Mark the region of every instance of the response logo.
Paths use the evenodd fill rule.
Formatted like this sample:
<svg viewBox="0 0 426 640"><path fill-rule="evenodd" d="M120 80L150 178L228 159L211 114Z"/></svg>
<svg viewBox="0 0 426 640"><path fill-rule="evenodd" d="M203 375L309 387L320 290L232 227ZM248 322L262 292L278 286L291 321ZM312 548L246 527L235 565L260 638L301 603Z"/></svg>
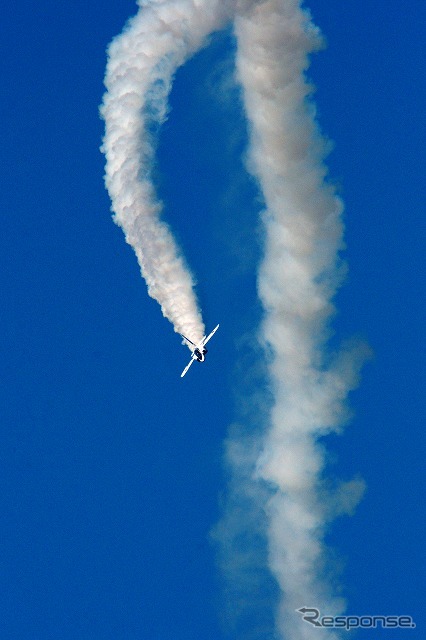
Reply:
<svg viewBox="0 0 426 640"><path fill-rule="evenodd" d="M318 628L338 628L347 630L363 628L368 629L382 628L385 629L412 629L416 627L412 617L407 615L364 615L360 616L354 615L347 616L343 615L335 616L321 616L319 609L303 607L295 610L302 615L304 621Z"/></svg>

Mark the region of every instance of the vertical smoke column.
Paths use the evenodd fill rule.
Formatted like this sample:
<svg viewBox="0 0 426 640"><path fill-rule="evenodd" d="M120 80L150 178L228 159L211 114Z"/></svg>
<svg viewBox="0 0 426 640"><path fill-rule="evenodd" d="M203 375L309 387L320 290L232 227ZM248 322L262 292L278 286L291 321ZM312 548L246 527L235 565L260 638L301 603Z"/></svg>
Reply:
<svg viewBox="0 0 426 640"><path fill-rule="evenodd" d="M237 73L242 86L250 136L250 169L258 180L265 200L265 253L258 277L259 295L265 311L260 337L272 353L269 372L274 397L269 427L263 440L254 475L258 483L267 485L271 492L266 504L269 567L279 584L281 595L277 625L284 638L335 638L332 632L316 628L303 621L295 609L305 606L315 606L332 615L342 610L343 602L331 595L332 588L323 577L326 552L323 541L325 524L334 512L352 509L362 491L362 483L356 481L341 485L333 495L326 495L323 478L324 454L317 438L337 429L345 418L344 401L348 391L356 382L358 363L343 354L327 367L326 346L329 319L333 311L331 301L342 276L337 253L342 247L341 202L327 182L323 160L326 149L315 122L314 107L309 97L311 90L305 78L309 54L321 45L320 34L297 0L265 0L253 6L241 3L235 23L237 42Z"/></svg>
<svg viewBox="0 0 426 640"><path fill-rule="evenodd" d="M149 295L159 302L164 316L172 322L176 331L188 335L196 342L204 335L204 327L194 294L192 279L167 225L160 220L162 205L157 199L152 182L152 170L155 152L155 137L152 131L166 119L167 101L175 71L192 54L201 47L206 36L220 25L223 16L220 0L150 0L139 0L140 11L128 24L121 35L114 39L109 47L109 57L105 78L106 92L101 109L106 128L103 147L106 158L106 185L112 201L115 222L123 228L127 241L134 249L148 287Z"/></svg>

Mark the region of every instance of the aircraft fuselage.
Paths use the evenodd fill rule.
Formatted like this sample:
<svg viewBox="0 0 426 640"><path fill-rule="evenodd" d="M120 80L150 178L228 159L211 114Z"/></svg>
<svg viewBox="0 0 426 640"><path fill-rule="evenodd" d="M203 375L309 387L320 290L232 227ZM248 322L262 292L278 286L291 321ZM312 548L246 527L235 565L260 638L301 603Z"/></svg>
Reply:
<svg viewBox="0 0 426 640"><path fill-rule="evenodd" d="M207 353L207 349L205 345L212 337L220 326L218 324L213 331L207 336L204 336L201 341L196 344L188 338L182 334L180 334L185 341L187 345L192 351L190 361L181 374L181 378L184 377L190 367L194 361L203 362Z"/></svg>
<svg viewBox="0 0 426 640"><path fill-rule="evenodd" d="M205 360L205 354L207 353L207 349L205 349L205 348L201 350L198 348L197 347L194 351L194 355L196 356L197 361L202 362Z"/></svg>

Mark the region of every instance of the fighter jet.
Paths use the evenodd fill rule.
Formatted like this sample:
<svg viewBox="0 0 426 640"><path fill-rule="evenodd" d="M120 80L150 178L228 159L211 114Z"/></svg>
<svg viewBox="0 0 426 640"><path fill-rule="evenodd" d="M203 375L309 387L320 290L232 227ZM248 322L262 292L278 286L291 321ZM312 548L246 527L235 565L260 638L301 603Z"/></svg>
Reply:
<svg viewBox="0 0 426 640"><path fill-rule="evenodd" d="M210 340L219 327L219 323L215 328L207 337L205 335L203 338L198 344L195 344L185 336L183 334L179 334L193 347L191 359L189 363L182 372L181 377L184 377L190 367L195 360L200 362L204 362L207 351L205 347L206 343Z"/></svg>

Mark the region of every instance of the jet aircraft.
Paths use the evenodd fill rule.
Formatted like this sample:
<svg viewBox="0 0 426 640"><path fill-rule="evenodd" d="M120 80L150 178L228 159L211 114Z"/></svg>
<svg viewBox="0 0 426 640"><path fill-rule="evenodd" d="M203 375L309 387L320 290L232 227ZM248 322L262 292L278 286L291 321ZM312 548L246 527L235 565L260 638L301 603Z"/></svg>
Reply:
<svg viewBox="0 0 426 640"><path fill-rule="evenodd" d="M206 343L210 340L219 327L219 323L215 328L207 337L205 335L203 338L198 344L195 344L185 336L183 334L179 334L192 346L192 354L191 359L189 363L182 372L181 377L185 376L192 363L196 360L200 362L204 362L207 351L205 347Z"/></svg>

